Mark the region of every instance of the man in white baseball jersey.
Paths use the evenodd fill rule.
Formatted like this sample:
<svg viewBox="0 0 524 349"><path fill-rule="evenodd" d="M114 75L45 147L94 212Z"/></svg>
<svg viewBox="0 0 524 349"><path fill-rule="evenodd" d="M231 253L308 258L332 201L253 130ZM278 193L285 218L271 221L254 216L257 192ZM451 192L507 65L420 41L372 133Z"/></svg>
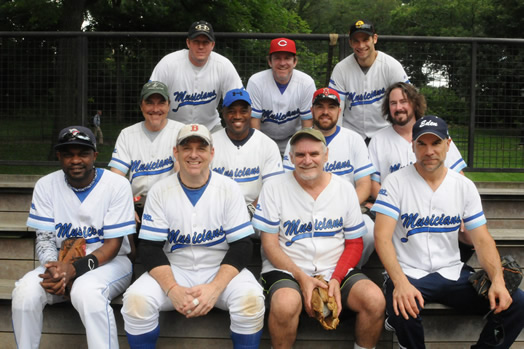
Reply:
<svg viewBox="0 0 524 349"><path fill-rule="evenodd" d="M140 97L140 107L144 120L122 130L118 137L109 166L113 172L128 177L131 184L135 203L137 223L140 223L140 219L147 194L152 185L161 179L170 175L176 167L173 155L173 149L176 144L176 139L179 131L183 125L179 122L167 119L170 104L169 93L166 85L161 82L151 81L143 85Z"/></svg>
<svg viewBox="0 0 524 349"><path fill-rule="evenodd" d="M95 137L89 128L79 126L70 126L61 131L55 147L62 169L40 179L35 186L27 226L36 229L36 251L41 265L16 282L12 297L12 315L15 338L18 348L38 348L40 341L43 322L43 310L45 305L67 301L65 286L74 279L69 295L72 304L79 314L85 329L89 348L118 348L117 328L110 302L127 288L132 278L132 265L126 254L131 252L127 236L135 231L131 189L127 180L107 170L94 168L94 163L97 157ZM58 261L58 252L63 241L71 238L84 238L86 242L86 256L71 264Z"/></svg>
<svg viewBox="0 0 524 349"><path fill-rule="evenodd" d="M210 166L214 152L210 133L204 125L192 124L183 127L179 133L173 154L180 165L179 172L161 180L150 189L142 220L139 250L142 262L147 270L125 293L122 310L128 341L131 348L154 348L159 335L159 311L175 310L189 318L204 316L214 307L229 311L231 322L231 337L235 348L258 348L262 332L265 307L262 289L250 271L244 268L250 259L253 248L250 237L253 231L240 187L231 179L211 171Z"/></svg>
<svg viewBox="0 0 524 349"><path fill-rule="evenodd" d="M291 139L291 160L295 167L294 172L287 172L276 180L264 184L253 220L254 226L262 231L261 237L263 250L262 280L270 309L268 323L273 348L291 348L296 338L299 316L304 307L309 316L313 316L311 301L312 291L318 286L328 289L328 294L335 297L339 312L345 307L356 313L355 348L373 348L378 341L383 326L385 301L381 290L358 269L354 268L361 257L362 237L366 232L355 189L348 181L323 170L328 158L328 150L324 136L319 130L308 128L298 131ZM329 283L329 287L313 277L321 274Z"/></svg>
<svg viewBox="0 0 524 349"><path fill-rule="evenodd" d="M310 76L295 68L298 61L295 42L286 38L278 38L271 41L268 59L269 69L257 73L250 77L247 88L252 100L252 118L251 123L252 127L260 130L267 135L277 143L282 155L290 137L302 127L311 127L311 97L316 90L314 81Z"/></svg>
<svg viewBox="0 0 524 349"><path fill-rule="evenodd" d="M336 65L332 73L329 86L338 91L342 99L341 107L343 112L343 126L352 129L367 139L366 143L381 129L388 125L387 121L382 117L381 107L385 92L388 86L398 81L409 82L408 76L398 61L389 55L374 49L378 39L373 23L367 21L359 20L350 26L350 36L349 43L354 52Z"/></svg>
<svg viewBox="0 0 524 349"><path fill-rule="evenodd" d="M324 167L324 171L338 175L350 182L354 186L360 205L364 204L371 194L371 182L370 175L375 172L368 155L368 150L363 139L355 131L337 126L340 110L340 97L336 90L328 88L320 88L313 94L312 104L313 128L318 130L324 135L329 151L328 160ZM363 215L368 233L363 236L363 243L364 247L361 259L357 267L362 267L367 261L374 250L373 229L374 225L373 220L367 215ZM290 159L291 146L288 141L284 157L284 171L293 171L295 168Z"/></svg>
<svg viewBox="0 0 524 349"><path fill-rule="evenodd" d="M524 327L524 293L521 289L510 295L505 286L500 259L495 243L487 229L479 194L472 181L443 165L450 145L446 123L438 117L427 116L417 120L413 127L413 150L416 156L416 163L389 175L384 182L372 210L377 212L375 227L376 250L387 272L385 283L387 308L386 326L394 328L401 348L424 348L424 333L420 313L426 303L437 302L473 314L488 314L488 320L474 348L509 348ZM470 235L480 263L492 282L487 299L478 296L468 280L474 269L460 261L458 242L458 233L462 219ZM503 338L495 338L503 331Z"/></svg>
<svg viewBox="0 0 524 349"><path fill-rule="evenodd" d="M283 173L281 156L278 147L274 141L258 130L251 128L250 124L251 118L251 100L248 92L244 89L235 89L228 91L224 99L222 113L226 128L213 133L213 142L215 153L211 166L212 170L235 180L241 187L250 215L252 216L263 183L274 176Z"/></svg>
<svg viewBox="0 0 524 349"><path fill-rule="evenodd" d="M150 78L151 81L161 81L168 86L171 103L168 118L176 120L185 124L196 123L204 124L207 128L213 131L221 128L217 107L220 99L224 97L225 93L231 89L244 87L234 65L225 57L212 51L215 45L215 38L213 29L211 24L202 20L193 23L189 29L186 43L188 48L171 53L163 57L155 67Z"/></svg>

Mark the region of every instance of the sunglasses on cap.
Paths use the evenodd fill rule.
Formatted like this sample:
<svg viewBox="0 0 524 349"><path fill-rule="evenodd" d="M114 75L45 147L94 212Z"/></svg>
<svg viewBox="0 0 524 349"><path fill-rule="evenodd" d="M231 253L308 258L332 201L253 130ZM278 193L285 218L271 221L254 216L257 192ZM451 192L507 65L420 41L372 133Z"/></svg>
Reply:
<svg viewBox="0 0 524 349"><path fill-rule="evenodd" d="M73 140L80 140L92 143L92 142L89 136L84 133L77 130L70 130L62 135L59 140L59 143L62 143L69 142Z"/></svg>

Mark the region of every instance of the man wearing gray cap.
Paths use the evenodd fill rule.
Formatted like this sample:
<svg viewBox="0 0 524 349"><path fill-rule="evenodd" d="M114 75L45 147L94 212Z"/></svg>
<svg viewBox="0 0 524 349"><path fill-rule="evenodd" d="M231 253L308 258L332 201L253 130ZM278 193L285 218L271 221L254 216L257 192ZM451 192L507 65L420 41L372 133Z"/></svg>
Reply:
<svg viewBox="0 0 524 349"><path fill-rule="evenodd" d="M214 307L229 311L231 336L234 348L252 349L258 348L262 332L265 307L262 288L246 266L250 260L253 248L250 237L253 231L240 187L233 180L209 170L214 153L211 134L205 126L197 124L188 124L180 130L173 154L180 166L179 172L161 180L150 189L144 212L140 235L139 253L146 272L131 285L124 295L122 311L128 340L131 348L154 348L159 336L159 312L175 310L187 318L204 316Z"/></svg>
<svg viewBox="0 0 524 349"><path fill-rule="evenodd" d="M133 192L136 212L136 221L139 223L147 194L152 185L162 178L169 176L176 167L172 149L176 146L176 138L183 124L167 118L170 105L170 100L167 87L163 82L151 81L143 85L140 97L140 107L144 120L122 130L117 139L111 160L108 165L112 171L123 176L128 176Z"/></svg>
<svg viewBox="0 0 524 349"><path fill-rule="evenodd" d="M263 186L252 223L261 233L263 263L261 277L270 310L268 324L272 347L276 349L292 348L296 338L299 317L304 307L309 316L314 316L312 297L315 287L325 288L330 296L334 297L336 304L335 310L327 311L338 321L338 316L343 308L356 313L355 337L354 348L374 348L378 342L383 325L385 302L381 289L356 267L362 252L362 237L366 232L356 192L352 184L338 176L324 170L324 166L328 159L328 149L324 135L318 129L306 128L295 133L290 140L291 147L290 156L295 170L282 174L278 180L270 181ZM321 275L328 283L324 283L317 279Z"/></svg>
<svg viewBox="0 0 524 349"><path fill-rule="evenodd" d="M167 85L171 103L168 118L187 124L194 123L204 124L212 133L221 128L217 107L220 99L224 97L226 92L235 88L242 88L243 84L233 64L225 57L212 51L215 45L215 38L212 24L202 20L193 23L189 29L186 43L188 48L171 53L163 57L154 69L150 78L151 81L161 81Z"/></svg>
<svg viewBox="0 0 524 349"><path fill-rule="evenodd" d="M113 298L122 293L130 283L132 275L132 265L126 254L130 253L130 245L126 236L135 232L131 189L128 180L109 171L93 167L97 154L95 137L87 127L71 126L61 130L55 150L62 169L39 179L35 186L27 226L36 229L36 252L41 265L16 282L12 297L12 314L14 333L18 348L38 348L40 341L43 323L43 310L45 305L63 302L69 299L79 314L85 329L89 348L118 348L118 336L114 314L109 304ZM71 263L59 261L58 251L66 239L85 239L85 256Z"/></svg>

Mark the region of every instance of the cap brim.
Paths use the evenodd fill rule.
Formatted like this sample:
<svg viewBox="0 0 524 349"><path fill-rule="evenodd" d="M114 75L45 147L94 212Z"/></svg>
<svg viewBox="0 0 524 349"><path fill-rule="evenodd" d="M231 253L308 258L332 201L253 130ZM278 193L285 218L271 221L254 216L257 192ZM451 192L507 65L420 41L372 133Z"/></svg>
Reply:
<svg viewBox="0 0 524 349"><path fill-rule="evenodd" d="M79 141L72 141L66 143L56 144L54 147L55 150L59 150L60 149L68 146L75 145L87 147L95 151L96 153L96 146L92 145L92 144Z"/></svg>
<svg viewBox="0 0 524 349"><path fill-rule="evenodd" d="M212 41L214 42L215 41L214 37L210 34L206 32L196 32L189 36L189 39L194 39L199 36L201 35L205 35L207 37Z"/></svg>
<svg viewBox="0 0 524 349"><path fill-rule="evenodd" d="M161 96L166 100L169 100L169 97L166 95L160 92L156 91L150 91L143 96L141 100L143 101L144 100L155 94L157 94Z"/></svg>

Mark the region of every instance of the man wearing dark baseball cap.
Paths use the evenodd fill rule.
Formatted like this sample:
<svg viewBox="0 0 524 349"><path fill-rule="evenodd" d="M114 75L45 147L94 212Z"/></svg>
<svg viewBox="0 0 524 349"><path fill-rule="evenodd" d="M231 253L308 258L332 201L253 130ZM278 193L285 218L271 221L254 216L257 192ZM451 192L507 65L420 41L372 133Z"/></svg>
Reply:
<svg viewBox="0 0 524 349"><path fill-rule="evenodd" d="M409 78L400 63L392 57L375 49L378 38L374 24L368 20L360 19L351 24L349 32L350 36L349 43L353 50L353 54L340 61L335 67L332 73L329 86L337 91L341 97L341 108L343 115L343 126L351 129L358 133L368 142L378 131L390 125L383 117L381 110L385 90L392 84L400 81L409 83Z"/></svg>
<svg viewBox="0 0 524 349"><path fill-rule="evenodd" d="M449 138L448 127L445 121L437 116L430 115L419 118L413 126L412 137L414 142L418 140L419 137L426 134L432 134L436 136L442 140Z"/></svg>
<svg viewBox="0 0 524 349"><path fill-rule="evenodd" d="M285 38L276 38L271 41L267 60L270 68L252 75L247 83L247 89L251 96L253 102L252 107L252 113L251 126L262 131L277 143L282 154L289 139L298 129L312 126L310 109L311 105L311 97L315 90L315 83L311 77L295 68L298 61L295 41Z"/></svg>
<svg viewBox="0 0 524 349"><path fill-rule="evenodd" d="M229 59L213 51L215 44L215 38L213 26L208 21L200 20L191 24L189 28L186 41L187 49L180 50L164 56L155 67L150 77L150 81L160 81L166 84L171 100L168 118L186 124L196 123L205 125L212 133L222 128L217 108L219 102L230 89L243 88L243 84L235 68Z"/></svg>
<svg viewBox="0 0 524 349"><path fill-rule="evenodd" d="M369 158L367 149L364 140L354 131L337 125L340 111L340 96L336 90L326 87L317 90L313 95L311 111L313 118L313 129L323 135L329 151L325 171L339 176L354 186L360 205L364 205L371 192L371 175L376 171ZM357 266L362 267L368 260L374 249L373 229L374 225L371 216L363 215L368 233L362 237L363 252ZM296 168L290 160L291 144L287 145L283 161L285 171L292 171Z"/></svg>

